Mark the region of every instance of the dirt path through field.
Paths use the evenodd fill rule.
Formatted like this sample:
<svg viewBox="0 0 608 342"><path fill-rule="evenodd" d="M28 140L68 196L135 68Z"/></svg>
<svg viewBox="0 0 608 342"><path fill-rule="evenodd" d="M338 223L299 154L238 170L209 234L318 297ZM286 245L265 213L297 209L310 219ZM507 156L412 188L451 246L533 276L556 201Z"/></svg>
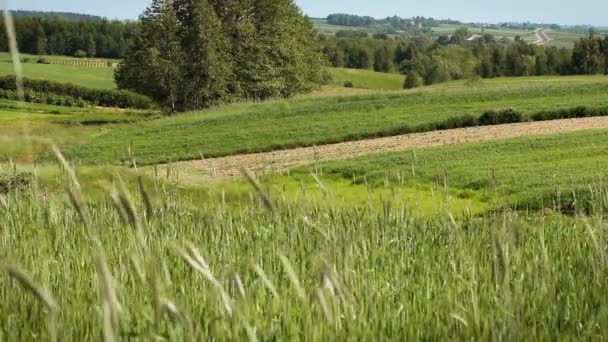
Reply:
<svg viewBox="0 0 608 342"><path fill-rule="evenodd" d="M257 174L275 173L296 167L323 161L345 159L371 154L442 146L470 142L476 142L514 138L526 136L536 136L596 129L608 129L608 117L597 117L593 118L571 119L539 122L532 122L495 126L488 126L421 133L319 146L255 154L241 155L210 159L189 161L172 164L171 168L179 170L180 174L194 183L235 176L241 176L241 169L245 168Z"/></svg>
<svg viewBox="0 0 608 342"><path fill-rule="evenodd" d="M540 28L535 30L535 35L537 39L535 43L533 44L540 45L544 45L552 40L548 35L549 30L547 29Z"/></svg>

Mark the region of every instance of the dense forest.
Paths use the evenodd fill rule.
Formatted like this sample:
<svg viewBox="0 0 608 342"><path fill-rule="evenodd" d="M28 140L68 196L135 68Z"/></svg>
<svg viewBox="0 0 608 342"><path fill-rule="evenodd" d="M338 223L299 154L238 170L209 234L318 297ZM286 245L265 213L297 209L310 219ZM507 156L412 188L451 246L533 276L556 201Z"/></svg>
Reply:
<svg viewBox="0 0 608 342"><path fill-rule="evenodd" d="M60 14L47 13L47 15L40 15L35 12L30 16L25 16L28 12L21 12L22 16L17 16L14 20L20 52L41 55L65 55L81 57L123 58L137 31L139 26L138 22L113 21L87 16L80 17L85 19L77 20L78 16L69 14ZM8 45L5 30L0 30L0 51L7 51ZM4 28L3 17L0 23Z"/></svg>
<svg viewBox="0 0 608 342"><path fill-rule="evenodd" d="M458 32L451 36L440 37L437 41L424 37L401 39L343 38L326 37L322 40L324 52L331 66L364 69L370 69L381 72L400 72L407 76L406 87L410 88L453 80L477 77L487 78L507 76L559 75L580 74L608 74L608 38L591 37L578 41L573 49L541 46L529 44L519 39L514 42L505 40L497 41L490 35L486 35L474 41L467 41L465 32Z"/></svg>

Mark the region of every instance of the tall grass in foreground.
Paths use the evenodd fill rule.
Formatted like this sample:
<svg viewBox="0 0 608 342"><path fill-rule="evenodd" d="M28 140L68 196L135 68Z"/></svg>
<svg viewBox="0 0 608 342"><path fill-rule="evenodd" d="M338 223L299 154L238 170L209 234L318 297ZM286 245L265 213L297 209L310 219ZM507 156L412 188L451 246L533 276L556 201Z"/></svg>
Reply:
<svg viewBox="0 0 608 342"><path fill-rule="evenodd" d="M413 219L403 210L386 205L385 211L332 209L331 202L321 209L285 206L274 201L271 206L256 198L239 210L226 210L222 204L201 205L200 210L191 210L169 192L160 202L150 203L142 186L138 197L127 194L127 187L118 185L107 203L87 206L50 200L34 189L31 195L11 194L0 201L0 258L5 258L32 282L28 288L6 272L0 274L0 341L52 338L56 332L58 340L117 340L121 339L168 340L238 339L243 340L408 340L482 339L511 340L606 339L608 321L606 260L608 223L600 212L587 217L525 216L511 211L482 218L455 219L447 212L428 220ZM52 316L50 307L43 298L53 298Z"/></svg>

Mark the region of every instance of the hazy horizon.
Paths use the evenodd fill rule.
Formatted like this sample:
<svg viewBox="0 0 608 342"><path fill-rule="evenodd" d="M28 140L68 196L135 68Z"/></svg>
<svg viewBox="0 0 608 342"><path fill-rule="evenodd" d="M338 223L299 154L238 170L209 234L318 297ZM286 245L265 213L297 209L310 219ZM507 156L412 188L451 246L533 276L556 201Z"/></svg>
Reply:
<svg viewBox="0 0 608 342"><path fill-rule="evenodd" d="M403 17L421 16L442 19L452 19L468 22L496 23L503 22L533 22L551 24L608 26L608 20L604 17L608 10L608 1L592 0L581 3L571 2L557 6L554 1L546 0L539 0L532 2L526 0L498 1L469 0L454 8L453 1L445 0L428 0L424 2L409 0L380 0L372 3L367 0L337 0L329 2L325 0L297 0L296 2L306 14L312 17L324 17L332 13L342 13L372 16L378 18L396 15ZM55 0L51 5L48 0L8 0L9 8L25 10L56 11L83 13L116 19L136 19L149 3L149 0L132 0L128 1L108 0L102 3L94 1ZM587 11L580 11L586 7Z"/></svg>

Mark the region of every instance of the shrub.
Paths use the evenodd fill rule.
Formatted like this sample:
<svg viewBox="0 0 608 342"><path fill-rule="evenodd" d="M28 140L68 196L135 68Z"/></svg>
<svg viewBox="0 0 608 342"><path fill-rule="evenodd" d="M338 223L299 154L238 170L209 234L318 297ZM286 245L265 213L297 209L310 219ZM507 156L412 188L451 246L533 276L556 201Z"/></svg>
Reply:
<svg viewBox="0 0 608 342"><path fill-rule="evenodd" d="M118 90L113 90L93 89L66 83L44 80L35 80L25 78L23 82L27 102L48 103L48 97L53 95L57 97L55 100L61 99L62 105L67 106L78 105L79 101L83 101L96 106L125 108L148 109L154 106L152 100L145 96L126 91ZM0 96L7 99L13 100L17 100L16 91L16 82L14 76L5 76L0 78Z"/></svg>
<svg viewBox="0 0 608 342"><path fill-rule="evenodd" d="M38 64L50 64L50 62L44 57L39 57L37 61Z"/></svg>
<svg viewBox="0 0 608 342"><path fill-rule="evenodd" d="M79 50L75 52L74 57L79 58L85 58L87 57L87 53L86 52L82 50Z"/></svg>
<svg viewBox="0 0 608 342"><path fill-rule="evenodd" d="M418 73L414 72L410 72L407 76L405 80L404 87L404 89L411 89L415 88L420 87L424 84L422 77L420 77Z"/></svg>
<svg viewBox="0 0 608 342"><path fill-rule="evenodd" d="M561 119L576 118L590 117L601 116L608 116L608 107L592 108L581 106L577 107L543 111L531 115L534 121L541 121Z"/></svg>
<svg viewBox="0 0 608 342"><path fill-rule="evenodd" d="M0 194L6 194L10 192L16 191L20 191L25 190L32 182L34 176L30 173L18 173L20 174L12 175L0 174Z"/></svg>
<svg viewBox="0 0 608 342"><path fill-rule="evenodd" d="M351 81L345 81L344 83L344 87L347 88L353 88L354 86L353 82Z"/></svg>
<svg viewBox="0 0 608 342"><path fill-rule="evenodd" d="M22 63L26 64L24 63L29 63L30 62L30 58L24 58L22 61Z"/></svg>
<svg viewBox="0 0 608 342"><path fill-rule="evenodd" d="M522 114L511 107L510 109L499 111L489 111L484 113L479 119L479 125L495 125L524 122L524 118Z"/></svg>

